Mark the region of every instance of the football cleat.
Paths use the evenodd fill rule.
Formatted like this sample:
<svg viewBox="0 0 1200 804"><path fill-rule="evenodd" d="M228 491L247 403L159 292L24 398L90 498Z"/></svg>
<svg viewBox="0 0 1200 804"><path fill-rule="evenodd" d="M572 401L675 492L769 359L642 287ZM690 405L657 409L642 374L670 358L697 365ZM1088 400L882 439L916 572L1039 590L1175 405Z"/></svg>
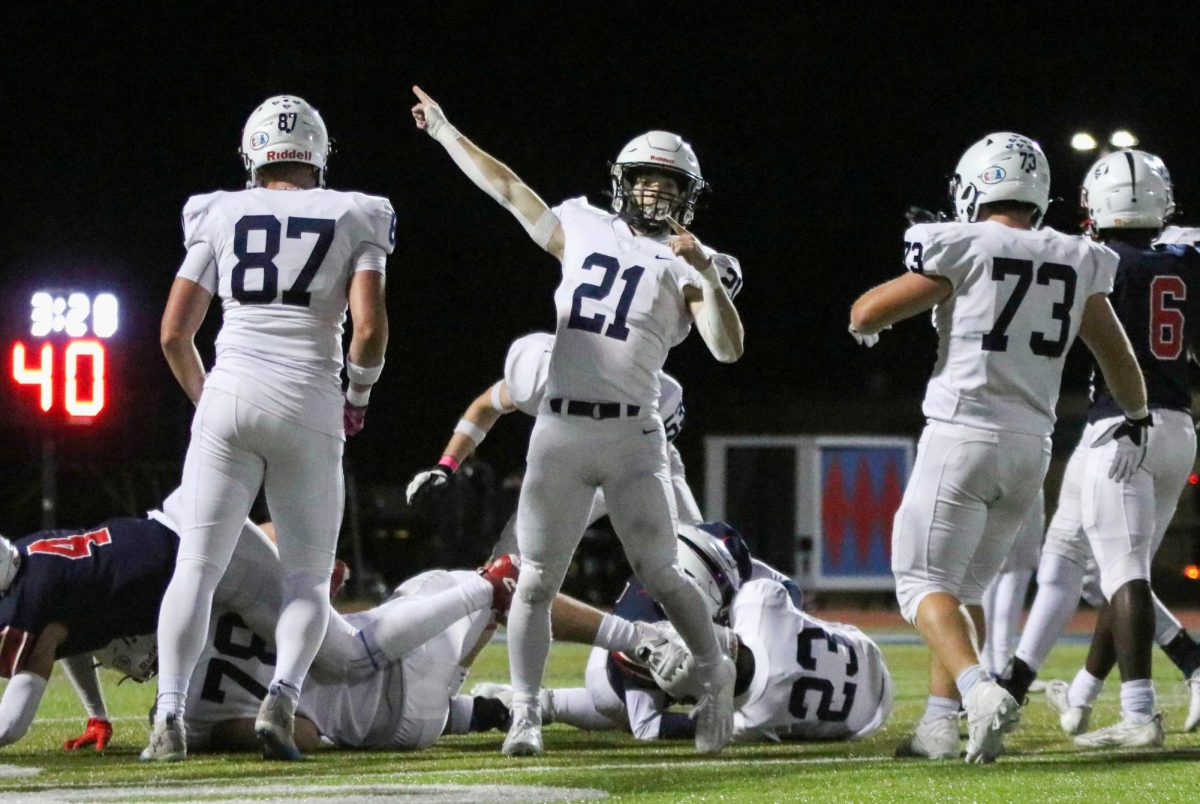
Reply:
<svg viewBox="0 0 1200 804"><path fill-rule="evenodd" d="M1190 695L1190 700L1188 714L1184 726L1184 732L1191 732L1200 727L1200 668L1192 673L1186 682Z"/></svg>
<svg viewBox="0 0 1200 804"><path fill-rule="evenodd" d="M972 763L991 763L1003 752L1003 736L1015 728L1019 722L1019 704L1009 693L993 681L985 681L977 684L966 697L963 703L968 716L968 738L966 761Z"/></svg>
<svg viewBox="0 0 1200 804"><path fill-rule="evenodd" d="M1070 706L1068 695L1070 686L1068 682L1061 680L1052 680L1047 683L1045 694L1048 704L1059 713L1060 726L1066 735L1074 737L1086 731L1092 709L1092 705Z"/></svg>
<svg viewBox="0 0 1200 804"><path fill-rule="evenodd" d="M736 676L736 668L732 660L725 655L714 665L700 665L703 692L690 716L696 719L695 747L699 753L712 754L720 752L732 739L733 725L733 693Z"/></svg>
<svg viewBox="0 0 1200 804"><path fill-rule="evenodd" d="M182 725L175 714L168 714L165 721L155 722L151 733L149 745L142 751L139 757L142 762L174 762L186 759L186 740Z"/></svg>
<svg viewBox="0 0 1200 804"><path fill-rule="evenodd" d="M287 696L277 693L274 683L261 705L255 723L255 733L261 748L263 759L289 761L302 760L302 755L294 743L294 716L296 703Z"/></svg>
<svg viewBox="0 0 1200 804"><path fill-rule="evenodd" d="M506 756L534 756L543 753L543 747L541 731L541 720L538 712L532 707L520 707L518 711L514 712L513 723L509 730L502 747L502 753Z"/></svg>
<svg viewBox="0 0 1200 804"><path fill-rule="evenodd" d="M1074 737L1074 743L1079 746L1096 748L1107 747L1137 748L1144 747L1160 747L1164 744L1165 733L1162 723L1162 713L1156 713L1148 722L1137 723L1124 719L1110 726Z"/></svg>
<svg viewBox="0 0 1200 804"><path fill-rule="evenodd" d="M952 714L918 722L911 738L896 749L895 754L896 758L907 758L916 757L932 759L957 759L961 754L957 715Z"/></svg>
<svg viewBox="0 0 1200 804"><path fill-rule="evenodd" d="M493 599L492 608L500 615L506 614L511 604L512 597L516 590L519 574L520 560L518 556L513 554L506 554L497 557L478 570L479 574L493 586Z"/></svg>
<svg viewBox="0 0 1200 804"><path fill-rule="evenodd" d="M508 709L512 710L513 691L511 685L489 682L481 682L473 687L470 692L472 696L498 699ZM542 688L539 693L538 700L542 725L548 725L554 722L555 718L554 698L552 690L548 688Z"/></svg>

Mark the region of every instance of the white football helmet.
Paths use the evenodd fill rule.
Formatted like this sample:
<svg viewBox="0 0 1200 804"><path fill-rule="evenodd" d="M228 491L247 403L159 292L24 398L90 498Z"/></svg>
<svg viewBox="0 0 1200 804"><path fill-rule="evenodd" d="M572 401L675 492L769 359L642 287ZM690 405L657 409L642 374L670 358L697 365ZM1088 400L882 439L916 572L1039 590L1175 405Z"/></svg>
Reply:
<svg viewBox="0 0 1200 804"><path fill-rule="evenodd" d="M280 95L266 99L249 117L242 133L240 154L248 174L247 188L259 186L257 169L265 165L280 162L299 162L311 165L318 169L320 187L324 186L328 155L330 151L330 141L326 127L318 111L302 99L293 95Z"/></svg>
<svg viewBox="0 0 1200 804"><path fill-rule="evenodd" d="M21 555L15 546L4 537L0 535L0 594L7 592L14 580L21 564Z"/></svg>
<svg viewBox="0 0 1200 804"><path fill-rule="evenodd" d="M694 218L695 203L707 186L702 177L698 160L692 147L678 135L663 131L650 131L636 137L626 144L610 167L612 186L612 208L622 219L653 235L666 229L665 217L669 215L686 227ZM679 195L661 194L651 192L640 198L631 194L640 170L653 170L667 173L676 179L680 191Z"/></svg>
<svg viewBox="0 0 1200 804"><path fill-rule="evenodd" d="M157 662L158 656L156 634L119 638L93 653L93 657L99 665L116 671L140 683L153 678L158 672Z"/></svg>
<svg viewBox="0 0 1200 804"><path fill-rule="evenodd" d="M962 222L976 222L979 205L1005 200L1031 203L1037 207L1034 226L1040 226L1049 202L1050 174L1048 164L1040 145L1027 137L1011 132L991 133L967 149L960 159L950 183L950 194L958 220Z"/></svg>
<svg viewBox="0 0 1200 804"><path fill-rule="evenodd" d="M679 567L683 574L697 586L701 593L712 619L724 619L735 594L740 587L740 579L737 563L720 539L691 525L681 525L677 541Z"/></svg>
<svg viewBox="0 0 1200 804"><path fill-rule="evenodd" d="M1084 179L1081 194L1081 205L1087 210L1092 230L1123 228L1160 229L1166 220L1174 211L1173 191L1169 174L1162 160L1158 157L1143 151L1126 149L1114 152L1103 157L1090 167Z"/></svg>

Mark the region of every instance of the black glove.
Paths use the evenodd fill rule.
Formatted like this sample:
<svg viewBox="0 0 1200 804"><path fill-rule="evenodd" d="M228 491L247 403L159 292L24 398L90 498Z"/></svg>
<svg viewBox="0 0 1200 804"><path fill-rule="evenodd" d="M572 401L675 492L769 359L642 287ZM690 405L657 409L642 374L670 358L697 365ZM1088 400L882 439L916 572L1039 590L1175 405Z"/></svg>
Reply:
<svg viewBox="0 0 1200 804"><path fill-rule="evenodd" d="M511 725L511 714L507 706L498 698L475 696L473 700L473 705L469 728L469 732L483 732L493 729L507 731Z"/></svg>

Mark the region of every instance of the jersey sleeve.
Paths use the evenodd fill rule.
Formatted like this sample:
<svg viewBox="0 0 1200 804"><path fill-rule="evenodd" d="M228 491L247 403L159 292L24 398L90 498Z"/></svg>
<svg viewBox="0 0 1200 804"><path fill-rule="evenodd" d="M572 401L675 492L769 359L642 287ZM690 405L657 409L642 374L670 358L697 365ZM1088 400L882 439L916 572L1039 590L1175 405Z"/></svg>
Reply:
<svg viewBox="0 0 1200 804"><path fill-rule="evenodd" d="M518 339L510 346L505 362L504 378L509 396L515 406L527 415L536 416L546 387L550 355L555 337L548 333L534 333Z"/></svg>
<svg viewBox="0 0 1200 804"><path fill-rule="evenodd" d="M685 410L683 400L683 390L681 384L672 377L661 370L658 374L660 389L660 393L658 406L660 417L663 421L667 440L672 442L678 436L682 429L685 417Z"/></svg>
<svg viewBox="0 0 1200 804"><path fill-rule="evenodd" d="M184 243L187 253L183 262L177 272L177 276L190 280L200 285L214 295L217 291L218 279L215 255L216 251L211 231L210 214L214 194L191 197L185 205L182 215L182 224L184 236Z"/></svg>
<svg viewBox="0 0 1200 804"><path fill-rule="evenodd" d="M1112 293L1115 283L1120 261L1119 257L1115 251L1099 243L1089 243L1092 253L1094 267L1093 282L1089 295L1100 293L1107 295Z"/></svg>
<svg viewBox="0 0 1200 804"><path fill-rule="evenodd" d="M355 251L353 262L355 272L366 270L385 273L386 259L393 251L395 244L396 214L389 200L385 198L372 196L361 196L359 206L362 228L359 245Z"/></svg>
<svg viewBox="0 0 1200 804"><path fill-rule="evenodd" d="M904 237L904 267L910 272L932 277L939 276L949 280L956 291L970 272L973 262L965 258L970 244L969 238L953 236L946 224L918 224L909 228Z"/></svg>
<svg viewBox="0 0 1200 804"><path fill-rule="evenodd" d="M733 256L721 253L702 244L701 247L705 254L710 257L716 269L722 283L731 299L735 299L742 289L744 280L740 262Z"/></svg>
<svg viewBox="0 0 1200 804"><path fill-rule="evenodd" d="M193 246L199 243L208 243L210 248L215 251L209 224L211 216L210 214L217 194L211 193L189 197L184 207L182 214L182 224L185 248L190 250Z"/></svg>

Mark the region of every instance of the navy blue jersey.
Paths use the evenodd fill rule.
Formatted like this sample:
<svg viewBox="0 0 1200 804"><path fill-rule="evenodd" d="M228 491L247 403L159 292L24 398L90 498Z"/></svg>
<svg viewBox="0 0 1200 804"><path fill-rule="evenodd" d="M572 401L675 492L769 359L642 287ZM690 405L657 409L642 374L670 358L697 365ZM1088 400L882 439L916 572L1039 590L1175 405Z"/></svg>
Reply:
<svg viewBox="0 0 1200 804"><path fill-rule="evenodd" d="M1116 251L1120 260L1110 301L1127 334L1145 378L1149 408L1191 409L1188 360L1200 333L1200 252L1190 246L1164 245L1144 249L1115 241L1106 244ZM1092 403L1089 422L1124 414L1113 398L1098 367L1093 368Z"/></svg>
<svg viewBox="0 0 1200 804"><path fill-rule="evenodd" d="M59 658L95 650L118 638L155 633L161 600L173 573L179 540L175 532L151 518L115 518L91 529L40 531L15 542L23 561L11 587L0 600L0 677L9 677L21 669L43 629L51 623L62 623L68 635L55 654Z"/></svg>

